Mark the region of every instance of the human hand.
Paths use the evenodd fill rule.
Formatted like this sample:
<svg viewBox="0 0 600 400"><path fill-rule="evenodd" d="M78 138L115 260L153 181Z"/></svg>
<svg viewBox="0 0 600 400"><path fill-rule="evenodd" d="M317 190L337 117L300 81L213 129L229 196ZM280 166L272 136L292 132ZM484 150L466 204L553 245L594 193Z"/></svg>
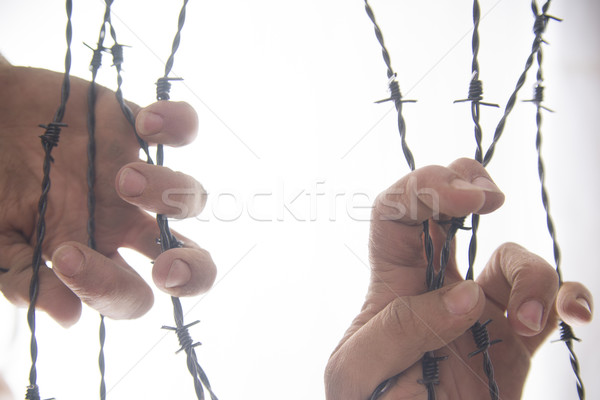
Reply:
<svg viewBox="0 0 600 400"><path fill-rule="evenodd" d="M433 292L427 292L425 277L426 260L423 242L423 221L430 219L438 212L441 221L474 213L485 214L493 211L502 205L504 196L480 164L472 160L459 159L447 168L432 166L419 169L401 179L377 198L372 215L370 246L371 281L364 305L330 358L325 375L327 400L368 400L378 384L397 375L394 385L379 399L427 399L427 388L418 382L422 377L421 359L426 352L435 351L435 356L449 356L439 366L440 384L435 387L439 399L480 399L489 397L487 379L483 372L481 356L467 357L476 348L469 328L477 321L493 320L488 329L491 339L503 340L489 349L502 400L520 399L532 355L556 327L559 318L571 323L591 321L592 295L581 283L565 282L559 289L556 271L542 259L515 244L506 244L498 248L476 281L463 281L459 273L452 248L446 272L445 286ZM437 254L434 265L439 265L439 251L445 239L447 226L434 221L429 227Z"/></svg>
<svg viewBox="0 0 600 400"><path fill-rule="evenodd" d="M139 147L132 128L125 119L112 91L98 86L96 137L97 146L96 207L96 252L84 245L87 241L87 130L86 123L88 82L71 77L71 94L64 119L68 126L62 130L60 143L54 151L46 223L46 236L43 247L44 260L52 260L53 269L42 266L39 273L40 289L36 306L46 312L64 326L72 325L80 317L82 301L106 316L117 319L137 318L147 312L153 304L153 291L137 273L117 252L120 247L131 248L154 260L152 275L157 288L175 296L194 295L209 289L214 281L216 269L210 255L188 239L176 235L184 244L183 248L172 249L162 254L156 240L159 234L155 219L143 210L164 214L170 217L183 218L198 215L206 201L206 194L202 186L191 177L164 167L149 165L139 160ZM9 301L20 306L28 305L37 208L41 190L43 150L38 136L43 133L37 124L50 122L58 105L62 75L44 70L0 65L0 84L4 90L0 105L0 289ZM195 137L198 123L196 113L188 104L161 101L142 109L133 104L128 104L137 116L136 124L139 135L151 143L178 146L190 143ZM169 202L163 199L166 192Z"/></svg>

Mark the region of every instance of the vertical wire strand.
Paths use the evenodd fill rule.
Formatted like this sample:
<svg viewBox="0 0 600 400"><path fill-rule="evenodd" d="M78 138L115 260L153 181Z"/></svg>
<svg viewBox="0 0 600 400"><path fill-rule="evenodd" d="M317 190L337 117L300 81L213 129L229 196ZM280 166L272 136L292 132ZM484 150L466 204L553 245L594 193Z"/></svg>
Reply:
<svg viewBox="0 0 600 400"><path fill-rule="evenodd" d="M401 142L402 150L407 163L412 172L415 170L415 161L406 139L406 125L402 111L402 106L404 102L414 102L414 100L403 100L397 79L397 74L392 67L390 54L386 47L382 32L377 22L372 8L367 0L365 0L365 10L373 25L375 35L380 45L383 59L387 69L387 76L389 80L390 98L376 102L380 103L388 101L393 101L397 112L397 124ZM436 280L434 266L434 247L430 232L430 224L428 219L423 222L423 243L427 260L426 275L426 283L429 290L433 290L434 282ZM374 391L369 400L376 400L383 396L395 382L398 377L391 377L379 385ZM430 364L435 362L436 364L443 358L435 358L431 353L429 358L425 357L423 359L424 371L432 368ZM434 383L426 384L429 400L435 400L435 385L439 384L439 379ZM428 368L424 368L427 364Z"/></svg>
<svg viewBox="0 0 600 400"><path fill-rule="evenodd" d="M186 325L184 321L184 314L180 299L178 297L172 296L173 311L174 315L175 327L163 327L163 328L175 331L179 339L181 350L185 351L188 370L193 379L194 387L198 400L203 400L205 397L204 392L207 390L212 400L219 400L213 391L211 385L207 376L199 363L195 350L199 343L194 343L187 329L199 321ZM180 44L181 33L185 23L186 11L188 0L184 0L178 18L177 30L172 43L171 52L165 65L164 75L157 82L157 100L169 100L170 81L174 78L169 78L174 62L174 58ZM167 217L161 214L157 214L156 218L160 233L161 252L174 248L181 247L182 243L177 240L170 230ZM161 167L164 163L164 152L162 144L157 144L156 163Z"/></svg>
<svg viewBox="0 0 600 400"><path fill-rule="evenodd" d="M65 34L67 47L65 58L65 69L61 89L60 104L50 124L40 126L46 129L45 133L40 137L44 151L42 191L38 204L38 221L36 227L36 242L32 262L32 276L29 291L29 306L27 314L27 318L31 333L30 345L31 365L29 376L29 383L26 393L26 400L39 400L40 396L37 381L37 366L38 348L36 336L36 320L35 316L36 304L39 293L39 272L42 262L43 245L46 229L45 216L48 205L48 197L51 186L50 173L53 160L51 155L52 149L58 145L61 128L67 126L62 122L70 92L71 49L72 31L71 17L72 13L72 0L66 0L65 6L67 19L66 30Z"/></svg>
<svg viewBox="0 0 600 400"><path fill-rule="evenodd" d="M480 44L479 27L481 18L480 5L478 0L473 0L473 13L472 55L471 72L472 75L469 87L468 99L460 100L454 102L471 102L471 115L474 128L474 134L476 145L475 160L483 165L483 152L482 141L483 133L480 121L480 106L484 105L496 107L498 105L482 102L483 96L483 85L480 79L480 69L478 59ZM495 377L492 361L488 350L491 345L488 339L486 342L477 341L477 337L482 335L488 338L487 327L487 323L483 324L479 320L470 328L479 350L473 354L483 353L482 366L488 381L488 387L491 400L499 400L499 389ZM474 266L477 248L477 235L480 219L479 214L473 213L471 216L471 236L468 248L468 268L465 278L465 280L474 280Z"/></svg>
<svg viewBox="0 0 600 400"><path fill-rule="evenodd" d="M537 68L536 77L536 83L534 87L534 94L532 99L527 101L535 104L536 108L536 139L535 144L537 153L538 175L540 183L540 188L542 204L546 215L546 223L548 232L552 243L554 263L560 286L564 283L561 270L561 255L553 219L551 215L549 197L545 181L545 169L542 154L542 144L543 140L542 127L542 111L548 109L542 105L543 100L544 88L543 84L544 80L543 71L543 51L541 45L536 53ZM580 400L585 399L585 389L580 373L580 368L578 359L573 347L573 341L580 341L575 336L570 325L563 321L559 323L561 334L560 341L563 341L568 349L570 361L576 382L576 389ZM550 18L557 20L557 18L548 16L547 12L552 1L548 0L543 6L540 14L536 1L532 0L531 8L536 22L535 29L543 33Z"/></svg>
<svg viewBox="0 0 600 400"><path fill-rule="evenodd" d="M95 230L96 222L95 218L96 202L95 188L96 180L96 111L97 91L96 80L98 72L102 64L102 53L106 50L104 46L104 41L106 34L106 26L110 19L111 5L113 0L106 0L105 5L105 11L98 38L96 48L92 49L93 53L92 59L90 63L90 69L92 76L88 90L88 114L87 118L88 140L87 152L88 156L87 175L87 182L88 192L87 196L88 212L88 222L87 226L88 240L88 247L93 250L96 250L96 243ZM105 400L107 395L106 386L106 368L105 353L106 333L105 316L99 313L98 341L99 339L98 366L100 374L99 394L100 400Z"/></svg>

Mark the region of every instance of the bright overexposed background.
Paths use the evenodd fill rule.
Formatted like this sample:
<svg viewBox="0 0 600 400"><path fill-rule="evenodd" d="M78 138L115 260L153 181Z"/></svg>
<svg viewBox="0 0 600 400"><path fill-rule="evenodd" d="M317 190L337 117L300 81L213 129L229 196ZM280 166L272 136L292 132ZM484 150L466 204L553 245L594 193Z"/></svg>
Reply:
<svg viewBox="0 0 600 400"><path fill-rule="evenodd" d="M172 99L190 101L200 116L200 135L193 145L166 152L166 165L197 177L211 194L205 211L199 218L171 225L210 251L220 271L214 289L202 297L184 300L187 321L202 320L190 333L202 343L197 353L220 399L324 399L322 377L327 358L360 306L368 284L367 248L369 207L377 194L409 171L401 152L392 103L377 105L372 102L387 97L387 81L379 47L361 1L330 0L190 1L182 41L172 71L186 80L173 86ZM597 245L600 137L597 128L600 86L600 4L594 0L555 1L550 11L565 22L549 22L545 50L546 105L558 112L544 114L544 151L550 200L562 250L564 279L584 281L595 294L599 287ZM371 1L383 31L405 96L420 101L406 106L407 136L418 166L451 163L455 158L474 155L474 140L468 105L451 103L466 96L470 75L471 1ZM508 197L500 211L481 219L477 270L497 245L507 241L519 242L552 262L552 254L540 197L536 163L534 105L518 102L488 170ZM173 323L169 297L157 291L155 308L139 321L107 321L107 382L110 399L195 398L182 353L176 356L176 337L158 328ZM180 1L132 1L116 0L112 19L125 49L124 95L142 106L154 100L154 82L161 75L176 27ZM87 308L80 323L66 331L44 316L38 314L39 380L43 396L63 400L97 397L97 314ZM505 104L521 72L531 45L533 19L529 2L513 0L482 0L480 67L487 101ZM65 44L63 1L51 0L0 1L0 50L13 64L63 70ZM20 399L27 383L29 334L23 309L16 311L3 298L0 302L0 370ZM565 399L577 397L565 346L548 343L536 354L524 399ZM88 79L90 52L82 43L95 44L104 10L104 0L75 1L73 17L73 74ZM600 362L593 340L600 335L599 324L575 328L583 342L575 345L590 400L600 397ZM485 108L482 112L486 148L502 111ZM150 261L125 251L126 258L150 281ZM116 78L108 56L98 81L115 89ZM534 70L520 94L520 100L531 98ZM463 267L468 234L458 238Z"/></svg>

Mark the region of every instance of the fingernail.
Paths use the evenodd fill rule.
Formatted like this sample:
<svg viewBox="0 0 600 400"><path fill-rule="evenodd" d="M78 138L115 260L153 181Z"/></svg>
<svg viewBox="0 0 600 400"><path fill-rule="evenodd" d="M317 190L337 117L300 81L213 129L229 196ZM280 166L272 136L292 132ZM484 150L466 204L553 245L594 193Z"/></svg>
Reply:
<svg viewBox="0 0 600 400"><path fill-rule="evenodd" d="M65 245L58 248L54 253L52 258L53 264L53 268L58 270L59 273L68 277L73 277L79 273L82 270L83 266L84 257L80 250L72 246Z"/></svg>
<svg viewBox="0 0 600 400"><path fill-rule="evenodd" d="M171 265L167 278L165 282L165 288L173 288L185 285L190 279L191 277L191 271L189 265L180 259L175 259Z"/></svg>
<svg viewBox="0 0 600 400"><path fill-rule="evenodd" d="M448 311L454 314L460 315L468 313L477 305L480 294L480 290L478 284L470 280L468 280L460 283L443 295L443 300Z"/></svg>
<svg viewBox="0 0 600 400"><path fill-rule="evenodd" d="M541 328L543 314L544 308L540 302L536 300L531 300L522 304L519 308L517 312L517 319L526 326L533 331L538 332Z"/></svg>
<svg viewBox="0 0 600 400"><path fill-rule="evenodd" d="M480 192L484 189L480 187L466 181L462 179L457 178L450 182L450 186L451 186L456 189L468 191L473 191Z"/></svg>
<svg viewBox="0 0 600 400"><path fill-rule="evenodd" d="M484 190L485 191L498 193L502 193L501 191L496 184L489 179L483 176L482 176L475 178L472 182L472 184Z"/></svg>
<svg viewBox="0 0 600 400"><path fill-rule="evenodd" d="M135 170L131 168L126 168L120 175L119 185L119 189L122 194L129 197L135 197L140 196L143 192L146 186L147 182L145 177L141 174Z"/></svg>
<svg viewBox="0 0 600 400"><path fill-rule="evenodd" d="M164 120L162 116L158 114L148 111L142 111L138 116L138 129L139 133L146 136L150 136L161 132L163 128Z"/></svg>
<svg viewBox="0 0 600 400"><path fill-rule="evenodd" d="M591 307L590 305L585 298L581 297L576 298L576 302L583 306L591 315Z"/></svg>

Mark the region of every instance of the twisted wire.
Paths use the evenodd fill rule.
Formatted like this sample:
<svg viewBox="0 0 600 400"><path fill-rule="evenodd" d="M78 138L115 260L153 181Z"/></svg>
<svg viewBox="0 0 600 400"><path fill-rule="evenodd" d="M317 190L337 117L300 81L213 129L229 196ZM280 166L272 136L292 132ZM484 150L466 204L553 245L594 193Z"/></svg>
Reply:
<svg viewBox="0 0 600 400"><path fill-rule="evenodd" d="M365 10L374 27L374 31L381 48L383 59L387 68L388 85L390 92L390 97L375 103L381 103L389 101L393 101L397 112L397 124L401 142L402 150L407 163L412 172L415 170L415 162L414 157L406 141L406 124L402 112L402 104L406 102L415 102L415 100L403 100L399 84L397 80L397 74L393 69L391 63L391 58L385 44L382 32L377 22L372 8L367 0L365 0ZM426 273L426 281L427 287L431 290L435 286L434 282L436 279L434 267L434 253L435 251L429 228L429 220L423 221L423 243L427 262ZM383 382L375 389L369 400L378 400L396 381L397 377L392 377ZM433 384L427 384L428 396L430 400L435 400L435 389ZM423 361L425 372L426 366L430 367L431 361L424 356ZM443 283L443 272L441 277L436 278ZM436 363L441 360L439 358Z"/></svg>
<svg viewBox="0 0 600 400"><path fill-rule="evenodd" d="M124 116L132 128L136 139L140 147L145 153L148 164L153 164L148 145L139 135L136 128L134 115L129 106L125 103L122 88L123 81L122 72L122 65L124 61L123 45L118 42L117 35L111 20L109 11L106 21L108 24L111 37L114 43L110 50L113 57L113 65L117 73L117 88L115 92L115 96ZM106 7L110 7L114 0L105 0L106 4Z"/></svg>
<svg viewBox="0 0 600 400"><path fill-rule="evenodd" d="M487 325L492 322L492 320L488 320L483 324L478 321L471 327L472 334L476 344L477 349L469 354L469 358L481 353L483 356L483 368L484 372L488 378L488 386L491 400L499 400L499 391L494 374L493 365L488 351L491 346L497 343L501 342L501 340L490 340L487 329Z"/></svg>
<svg viewBox="0 0 600 400"><path fill-rule="evenodd" d="M428 391L428 400L435 400L436 396L435 391L435 386L440 384L439 375L439 361L447 360L448 356L435 357L433 350L425 353L422 363L422 370L423 378L417 381L426 386Z"/></svg>
<svg viewBox="0 0 600 400"><path fill-rule="evenodd" d="M483 165L483 151L482 140L483 134L480 122L480 105L495 107L500 107L496 104L483 102L483 82L479 79L480 71L478 57L480 45L479 28L481 17L480 6L478 0L473 0L473 7L472 61L471 66L472 77L469 85L468 98L454 101L455 103L464 102L471 102L471 114L474 127L474 134L476 145L475 160ZM489 345L483 347L480 342L482 337L489 338L486 326L490 321L484 324L477 321L471 328L478 350L472 354L483 353L483 368L488 381L489 392L492 399L498 399L498 387L495 379L493 365L488 351ZM471 236L468 249L468 268L465 279L469 280L473 280L474 276L474 266L477 250L477 234L480 218L479 214L473 213L471 217Z"/></svg>
<svg viewBox="0 0 600 400"><path fill-rule="evenodd" d="M552 242L553 250L554 262L560 285L562 286L563 281L561 269L561 257L560 250L554 224L550 210L549 198L545 182L545 171L542 153L542 109L550 110L542 105L544 99L543 94L544 87L543 84L544 79L542 66L543 62L543 51L541 45L536 54L537 65L536 82L532 99L527 101L536 104L536 146L538 162L538 173L541 189L541 196L542 202L546 215L547 229ZM585 391L582 379L580 373L579 361L573 348L573 340L581 341L573 335L574 334L570 325L563 321L559 323L561 330L561 336L560 341L564 342L569 352L570 362L575 376L577 393L580 400L585 399ZM549 19L559 20L558 18L552 17L546 14L550 5L550 0L543 5L540 13L538 9L537 2L533 0L531 7L535 18L534 33L541 36Z"/></svg>
<svg viewBox="0 0 600 400"><path fill-rule="evenodd" d="M66 0L65 8L67 17L66 34L66 40L67 48L65 58L65 70L61 87L60 104L53 118L52 122L47 125L39 125L47 130L40 138L44 149L43 176L41 188L42 192L38 204L38 221L36 227L36 243L34 249L32 263L32 274L29 291L29 306L27 314L28 324L31 332L30 349L32 363L29 375L29 383L26 394L26 400L39 400L39 388L37 384L37 370L36 365L38 354L38 348L36 336L36 328L35 309L39 291L39 271L42 262L43 244L46 229L45 216L48 204L48 196L51 186L50 173L53 160L51 155L52 149L58 145L61 128L66 126L62 121L66 109L66 105L70 92L70 79L72 27L71 23L72 1Z"/></svg>
<svg viewBox="0 0 600 400"><path fill-rule="evenodd" d="M503 132L508 117L515 105L518 93L526 81L526 77L529 70L533 64L535 58L543 43L545 42L542 36L545 31L547 24L550 19L559 20L556 18L548 15L547 11L550 5L551 0L548 0L542 8L542 14L537 14L537 5L533 1L532 7L536 16L533 29L535 37L534 37L530 53L527 58L524 69L518 79L513 92L506 104L503 115L496 127L493 139L485 154L483 161L484 167L488 165L492 158L495 150L495 147Z"/></svg>
<svg viewBox="0 0 600 400"><path fill-rule="evenodd" d="M96 128L96 109L97 93L96 80L98 72L102 64L102 57L103 53L106 49L104 46L104 40L106 36L106 27L110 20L111 5L114 0L105 0L105 11L98 38L96 49L90 48L93 52L92 59L90 63L90 69L92 76L88 90L88 113L87 120L88 140L87 153L88 157L87 176L88 195L87 193L88 215L87 231L88 235L88 247L93 250L96 250L96 243L95 232L96 223L95 219L96 201L95 191L96 177L96 140L95 136ZM104 315L100 314L98 333L99 344L98 361L100 376L99 394L101 400L105 400L107 395L106 386L106 365L104 352L105 350L106 334L105 319Z"/></svg>
<svg viewBox="0 0 600 400"><path fill-rule="evenodd" d="M444 244L442 248L440 260L440 270L433 280L433 284L428 288L430 291L440 289L444 283L446 269L449 259L450 251L452 242L460 228L466 230L470 228L464 228L464 223L465 217L454 217L447 221L439 223L443 225L449 225L449 227Z"/></svg>
<svg viewBox="0 0 600 400"><path fill-rule="evenodd" d="M190 326L195 325L198 321L186 325L184 322L184 316L182 306L179 298L172 296L174 318L176 327L163 327L163 328L175 331L178 337L181 346L178 352L185 351L187 367L193 379L196 395L199 400L205 399L204 391L207 390L212 400L218 400L211 386L207 376L198 361L195 349L201 343L194 343L188 330ZM185 23L186 9L188 0L184 0L179 16L177 31L174 38L170 54L165 65L164 76L158 79L157 84L157 100L169 100L170 80L178 80L181 78L168 78L174 62L175 54L179 47L182 29ZM160 239L161 251L163 252L173 248L181 247L182 243L171 233L166 216L161 214L157 214L156 218L160 233ZM156 159L157 165L162 166L164 162L164 152L162 143L157 145Z"/></svg>
<svg viewBox="0 0 600 400"><path fill-rule="evenodd" d="M365 0L365 8L366 12L373 24L376 37L381 47L382 55L387 68L387 75L389 80L388 84L390 89L390 98L376 102L378 103L389 101L393 101L397 112L397 121L398 129L401 140L401 144L403 153L411 171L415 170L415 163L413 155L406 141L406 124L402 112L402 104L405 102L414 102L414 100L403 100L400 89L399 84L396 79L397 75L392 68L390 56L385 44L382 32L376 20L373 10L367 0Z"/></svg>

